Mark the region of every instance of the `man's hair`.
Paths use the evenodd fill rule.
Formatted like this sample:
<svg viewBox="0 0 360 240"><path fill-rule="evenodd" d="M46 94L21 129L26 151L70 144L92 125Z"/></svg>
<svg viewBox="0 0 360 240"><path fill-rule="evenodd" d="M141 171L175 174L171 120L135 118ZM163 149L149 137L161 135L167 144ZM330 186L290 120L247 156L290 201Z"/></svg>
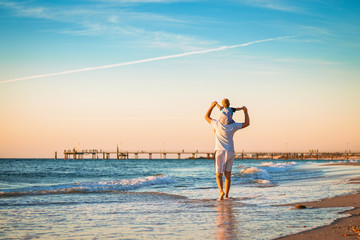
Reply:
<svg viewBox="0 0 360 240"><path fill-rule="evenodd" d="M222 101L222 103L223 107L228 108L230 105L230 101L226 98L225 97Z"/></svg>

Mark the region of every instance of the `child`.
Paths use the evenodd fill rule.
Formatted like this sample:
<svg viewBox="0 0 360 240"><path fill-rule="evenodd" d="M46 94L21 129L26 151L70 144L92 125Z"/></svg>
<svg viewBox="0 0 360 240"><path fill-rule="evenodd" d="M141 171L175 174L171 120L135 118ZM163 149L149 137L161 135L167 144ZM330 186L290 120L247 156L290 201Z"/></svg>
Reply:
<svg viewBox="0 0 360 240"><path fill-rule="evenodd" d="M220 108L221 114L219 118L219 122L222 124L226 125L230 125L230 124L234 123L234 121L232 117L234 112L238 111L243 109L243 107L239 108L230 108L230 104L229 100L225 98L225 99L222 100L222 107L218 104L215 105Z"/></svg>

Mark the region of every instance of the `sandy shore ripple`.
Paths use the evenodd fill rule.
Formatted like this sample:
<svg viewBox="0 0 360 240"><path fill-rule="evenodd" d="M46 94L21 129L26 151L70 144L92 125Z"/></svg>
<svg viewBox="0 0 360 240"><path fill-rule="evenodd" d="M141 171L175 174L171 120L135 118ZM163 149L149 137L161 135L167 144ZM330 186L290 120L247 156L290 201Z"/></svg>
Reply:
<svg viewBox="0 0 360 240"><path fill-rule="evenodd" d="M342 218L335 221L332 224L303 232L278 238L276 239L297 240L320 239L328 240L351 239L360 239L360 191L356 193L348 195L341 196L337 196L332 198L325 199L318 201L301 203L282 205L285 206L290 206L303 205L309 208L316 208L339 207L354 207L354 209L343 212L349 215L349 217ZM347 165L360 166L360 162L349 162L347 163L336 163L326 164L326 166ZM354 178L349 181L350 184L360 184L360 177L358 178Z"/></svg>

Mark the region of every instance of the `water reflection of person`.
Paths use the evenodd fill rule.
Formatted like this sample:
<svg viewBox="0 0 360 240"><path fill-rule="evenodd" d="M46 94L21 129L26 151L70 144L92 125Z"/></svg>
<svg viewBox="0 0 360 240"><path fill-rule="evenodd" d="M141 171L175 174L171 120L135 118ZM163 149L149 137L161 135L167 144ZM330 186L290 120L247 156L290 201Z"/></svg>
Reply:
<svg viewBox="0 0 360 240"><path fill-rule="evenodd" d="M216 232L216 236L218 240L237 239L238 234L237 229L237 223L233 210L234 204L230 201L222 201L217 203L217 213Z"/></svg>

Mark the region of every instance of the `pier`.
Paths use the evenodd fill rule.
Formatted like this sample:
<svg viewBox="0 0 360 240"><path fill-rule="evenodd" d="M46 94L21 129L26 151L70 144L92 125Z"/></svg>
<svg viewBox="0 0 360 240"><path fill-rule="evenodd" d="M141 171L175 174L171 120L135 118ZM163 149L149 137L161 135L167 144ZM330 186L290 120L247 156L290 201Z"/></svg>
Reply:
<svg viewBox="0 0 360 240"><path fill-rule="evenodd" d="M170 157L173 159L181 159L182 156L187 155L194 159L199 157L203 158L212 159L214 158L214 152L196 151L183 151L185 150L179 151L120 151L118 147L116 151L107 151L92 149L94 150L76 150L75 148L71 150L64 150L64 159L107 159L112 159L113 155L117 160L124 159L139 159L139 155L142 159L146 158L151 159L155 157L162 159L166 159ZM55 152L55 157L57 160L57 152Z"/></svg>
<svg viewBox="0 0 360 240"><path fill-rule="evenodd" d="M64 160L73 159L115 159L119 160L124 159L180 159L184 157L188 159L196 159L200 158L209 159L214 159L215 152L203 151L186 151L182 150L180 151L122 151L117 147L116 151L106 151L94 149L86 150L78 150L74 148L71 150L64 150ZM254 159L259 160L264 159L277 160L275 159L284 160L317 160L321 159L328 160L352 160L350 159L360 160L360 153L345 152L341 153L337 152L324 152L312 151L304 153L276 152L271 153L267 152L246 152L235 152L235 159ZM59 158L57 152L55 152L55 159Z"/></svg>

